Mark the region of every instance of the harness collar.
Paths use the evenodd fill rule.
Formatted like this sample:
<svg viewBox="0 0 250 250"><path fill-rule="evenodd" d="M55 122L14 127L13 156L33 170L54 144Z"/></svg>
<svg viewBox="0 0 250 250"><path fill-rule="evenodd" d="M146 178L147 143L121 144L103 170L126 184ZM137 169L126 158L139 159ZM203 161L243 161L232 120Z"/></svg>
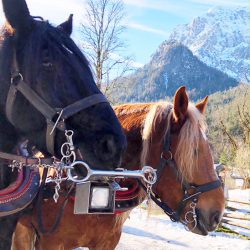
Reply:
<svg viewBox="0 0 250 250"><path fill-rule="evenodd" d="M16 181L8 187L2 190L0 190L0 217L10 215L18 212L22 210L28 206L33 200L36 196L39 188L39 184L40 176L38 170L32 170L26 167L27 168L23 168L18 172L18 176Z"/></svg>

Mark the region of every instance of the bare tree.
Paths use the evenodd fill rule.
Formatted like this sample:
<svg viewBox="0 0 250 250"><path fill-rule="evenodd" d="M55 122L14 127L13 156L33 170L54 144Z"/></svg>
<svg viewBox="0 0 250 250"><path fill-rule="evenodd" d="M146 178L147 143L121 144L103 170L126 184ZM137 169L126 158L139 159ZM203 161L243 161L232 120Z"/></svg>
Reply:
<svg viewBox="0 0 250 250"><path fill-rule="evenodd" d="M83 42L83 47L93 64L96 74L97 86L105 91L105 89L110 83L112 78L121 77L130 69L130 60L119 55L122 49L126 47L125 43L120 39L125 27L123 23L125 17L124 6L123 2L120 0L87 0L86 7L86 14L84 18L84 22L81 25L81 31ZM113 75L113 71L119 72L119 75Z"/></svg>
<svg viewBox="0 0 250 250"><path fill-rule="evenodd" d="M222 126L221 128L223 132L228 138L231 145L233 149L232 152L234 154L234 158L235 170L236 168L238 172L244 179L244 183L243 188L249 188L250 186L250 113L248 108L247 105L248 92L246 91L244 95L243 102L243 104L237 106L238 120L240 128L241 126L242 132L240 138L235 138L227 129L223 121L221 119L220 122Z"/></svg>

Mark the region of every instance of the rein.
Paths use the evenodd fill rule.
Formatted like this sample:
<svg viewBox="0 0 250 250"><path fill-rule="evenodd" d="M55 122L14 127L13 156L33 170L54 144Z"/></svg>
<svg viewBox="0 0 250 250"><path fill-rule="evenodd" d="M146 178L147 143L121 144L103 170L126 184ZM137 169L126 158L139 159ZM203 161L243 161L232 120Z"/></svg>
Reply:
<svg viewBox="0 0 250 250"><path fill-rule="evenodd" d="M41 158L27 157L19 155L2 152L0 152L0 159L3 159L8 161L12 161L12 164L10 164L11 168L17 168L19 169L23 167L24 166L28 166L31 168L33 168L33 166L42 165L46 166L47 165L52 165L54 161L54 159L52 158Z"/></svg>
<svg viewBox="0 0 250 250"><path fill-rule="evenodd" d="M72 192L74 187L74 183L72 183L70 187L66 193L65 197L60 207L59 211L56 216L55 221L52 226L48 229L45 228L42 218L43 218L42 208L42 204L44 197L44 192L46 188L46 180L48 172L48 168L45 168L43 173L42 178L41 187L38 193L37 202L36 200L37 214L37 220L39 231L44 235L49 235L53 233L58 227L60 223L63 216L64 211L69 199L70 195Z"/></svg>
<svg viewBox="0 0 250 250"><path fill-rule="evenodd" d="M188 230L187 225L194 222L195 223L191 231L195 228L197 224L196 213L195 209L198 202L199 196L203 193L210 191L219 187L222 185L219 179L215 181L200 185L191 184L184 180L183 181L179 179L182 184L182 186L184 193L184 195L182 199L179 203L177 210L175 211L166 203L162 201L157 196L154 192L150 192L150 197L170 218L174 222L182 222L185 226ZM164 137L163 152L162 150L160 161L157 167L157 180L153 186L153 189L155 189L162 175L164 168L169 167L173 168L179 178L177 165L172 156L171 147L170 129L169 127ZM190 207L191 211L188 211L185 215L185 221L181 221L181 215L184 209L190 201ZM138 182L145 192L147 192L147 188L139 179Z"/></svg>

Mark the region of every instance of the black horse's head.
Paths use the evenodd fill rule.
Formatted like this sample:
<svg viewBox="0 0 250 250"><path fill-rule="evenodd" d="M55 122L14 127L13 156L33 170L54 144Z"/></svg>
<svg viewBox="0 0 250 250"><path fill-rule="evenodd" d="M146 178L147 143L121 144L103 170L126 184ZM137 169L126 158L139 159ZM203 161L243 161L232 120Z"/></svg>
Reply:
<svg viewBox="0 0 250 250"><path fill-rule="evenodd" d="M24 80L35 93L51 107L56 108L64 108L86 97L90 97L100 93L95 83L87 60L75 44L70 37L72 30L72 14L68 20L57 27L53 27L47 22L39 18L33 18L30 14L26 4L25 0L2 0L4 12L8 22L13 29L12 32L5 28L0 54L1 88L2 92L1 109L6 105L6 100L11 82L11 69L13 69L13 60L17 62L18 68ZM89 164L94 168L98 168L113 169L119 165L122 154L126 146L126 140L121 127L109 103L105 102L98 102L71 115L65 122L67 130L73 130L74 134L73 138L74 144L77 148L80 156ZM46 118L22 94L18 92L14 101L12 112L12 122L17 131L29 139L29 141L45 154L49 156L49 151L46 145L46 133L47 125ZM54 148L56 157L60 157L60 149L65 140L64 132L56 129L55 133Z"/></svg>

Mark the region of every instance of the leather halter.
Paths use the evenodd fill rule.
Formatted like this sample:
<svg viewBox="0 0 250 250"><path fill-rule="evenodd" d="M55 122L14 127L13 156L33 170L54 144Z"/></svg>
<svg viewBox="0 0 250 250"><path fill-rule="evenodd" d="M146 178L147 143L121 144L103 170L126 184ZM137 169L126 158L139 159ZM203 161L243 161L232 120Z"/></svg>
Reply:
<svg viewBox="0 0 250 250"><path fill-rule="evenodd" d="M20 73L17 61L16 51L14 49L13 54L13 60L11 72L11 82L6 101L6 115L10 123L15 127L15 118L13 115L13 109L18 91L44 116L47 122L46 143L48 152L54 155L54 140L55 134L54 129L57 128L63 132L66 128L65 120L84 109L99 103L108 102L104 95L100 94L96 94L82 99L61 109L53 108L49 105L34 91L30 87L24 80L22 74ZM39 187L39 181L40 177L38 171L31 169L32 165L51 165L55 159L49 158L41 158L41 159L6 153L4 152L0 152L0 159L19 163L22 165L20 171L19 171L17 180L10 186L0 191L0 217L12 214L22 210L30 204L37 194Z"/></svg>
<svg viewBox="0 0 250 250"><path fill-rule="evenodd" d="M180 182L182 183L182 187L184 192L184 197L180 202L176 211L175 211L166 203L162 201L155 196L155 192L150 194L151 199L160 207L162 208L165 213L169 216L172 221L176 222L181 221L181 215L184 209L188 202L193 201L191 202L197 203L199 197L202 193L210 191L219 187L222 185L219 179L215 181L200 185L191 184L184 180L181 180L179 176L178 169L176 163L172 157L171 146L171 137L170 139L171 133L170 134L171 128L169 127L165 135L164 139L163 150L161 154L161 158L158 166L157 167L157 181L152 188L155 189L160 179L163 172L164 168L171 167L176 173ZM140 184L145 191L148 189L139 181Z"/></svg>
<svg viewBox="0 0 250 250"><path fill-rule="evenodd" d="M46 142L47 149L50 154L54 156L54 139L55 135L54 128L64 131L66 128L65 120L77 113L96 104L108 102L108 101L104 95L100 93L89 96L75 102L63 108L53 108L48 104L24 81L23 76L20 72L18 65L16 52L14 49L10 88L7 96L6 107L6 115L10 123L15 127L15 119L13 115L13 109L16 98L18 91L21 92L24 97L45 117L47 123Z"/></svg>

